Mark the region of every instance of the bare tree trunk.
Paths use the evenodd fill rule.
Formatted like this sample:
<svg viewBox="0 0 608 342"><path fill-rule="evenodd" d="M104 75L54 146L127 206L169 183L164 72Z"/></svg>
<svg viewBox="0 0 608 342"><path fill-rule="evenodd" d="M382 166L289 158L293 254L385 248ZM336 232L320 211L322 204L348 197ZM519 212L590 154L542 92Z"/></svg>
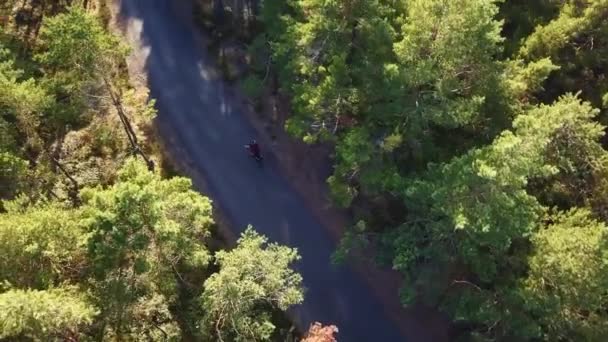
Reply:
<svg viewBox="0 0 608 342"><path fill-rule="evenodd" d="M71 182L72 186L68 191L68 195L72 203L75 207L79 205L80 204L80 200L78 196L79 192L79 185L76 179L74 179L71 175L56 158L52 157L51 158L51 159L53 163L68 179Z"/></svg>
<svg viewBox="0 0 608 342"><path fill-rule="evenodd" d="M152 171L154 170L154 163L143 151L140 147L138 143L136 134L125 113L120 97L120 95L115 93L111 84L105 76L103 79L107 90L116 109L128 139L131 145L134 154L139 154L144 160L149 170Z"/></svg>

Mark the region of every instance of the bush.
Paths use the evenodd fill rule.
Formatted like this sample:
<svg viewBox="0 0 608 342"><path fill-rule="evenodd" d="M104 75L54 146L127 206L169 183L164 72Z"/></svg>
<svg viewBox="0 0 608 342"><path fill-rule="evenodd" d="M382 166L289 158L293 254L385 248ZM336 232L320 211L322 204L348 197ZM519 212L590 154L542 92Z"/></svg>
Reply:
<svg viewBox="0 0 608 342"><path fill-rule="evenodd" d="M262 95L263 91L264 83L257 75L250 75L242 81L241 86L246 95L255 101L258 101Z"/></svg>

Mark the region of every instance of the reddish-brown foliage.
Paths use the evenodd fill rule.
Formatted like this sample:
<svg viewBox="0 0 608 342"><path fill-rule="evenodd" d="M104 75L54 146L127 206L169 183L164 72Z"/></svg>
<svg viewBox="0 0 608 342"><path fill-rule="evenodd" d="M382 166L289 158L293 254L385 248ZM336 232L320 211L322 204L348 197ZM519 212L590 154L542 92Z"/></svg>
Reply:
<svg viewBox="0 0 608 342"><path fill-rule="evenodd" d="M320 322L316 322L311 325L307 333L302 342L337 342L337 340L334 335L334 334L338 333L338 329L335 325L323 326Z"/></svg>

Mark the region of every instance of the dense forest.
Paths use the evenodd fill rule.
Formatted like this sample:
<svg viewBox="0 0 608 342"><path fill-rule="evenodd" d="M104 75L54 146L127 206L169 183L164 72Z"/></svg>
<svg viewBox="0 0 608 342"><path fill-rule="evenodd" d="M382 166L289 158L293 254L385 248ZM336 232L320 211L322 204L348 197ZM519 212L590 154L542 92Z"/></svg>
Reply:
<svg viewBox="0 0 608 342"><path fill-rule="evenodd" d="M244 232L233 249L223 250L228 244L218 235L212 213L212 201L193 190L190 179L176 176L164 160L153 130L154 101L148 98L148 90L131 87L125 68L125 59L130 49L109 28L111 13L104 1L11 1L0 4L0 208L0 341L149 341L204 340L245 341L296 338L282 311L303 300L302 278L291 267L300 258L296 250L270 242L251 227ZM317 323L311 329L309 338L331 334Z"/></svg>
<svg viewBox="0 0 608 342"><path fill-rule="evenodd" d="M373 247L377 252L377 262L399 271L405 280L400 296L403 305L422 302L448 313L467 339L496 341L605 341L608 336L607 285L608 156L605 135L608 113L608 0L291 0L264 0L255 8L256 1L200 1L213 32L232 35L249 45L250 74L241 80L243 89L256 99L265 94L258 89L264 86L290 99L292 112L284 127L291 133L309 143L331 143L334 147L334 171L327 181L337 205L353 208L364 203L372 209L354 216L355 222L343 239L335 259L342 260L357 249Z"/></svg>
<svg viewBox="0 0 608 342"><path fill-rule="evenodd" d="M267 0L257 1L201 0L217 38L233 35L248 45L249 72L240 85L257 101L267 87L289 100L291 112L284 129L309 144L330 144L333 148L333 173L326 182L337 206L369 209L353 211L353 220L334 256L340 263L362 250L374 250L377 264L399 271L404 284L398 297L404 307L419 302L448 314L462 341L605 341L608 336L608 143L608 0ZM47 1L7 0L0 7L0 341L151 340L253 341L294 339L283 311L305 300L301 277L292 267L300 258L295 249L273 243L250 227L230 249L217 232L211 200L193 189L191 180L175 175L156 139L153 122L156 110L147 90L131 86L125 69L129 48L111 29L110 1ZM335 328L313 324L307 341L331 341Z"/></svg>

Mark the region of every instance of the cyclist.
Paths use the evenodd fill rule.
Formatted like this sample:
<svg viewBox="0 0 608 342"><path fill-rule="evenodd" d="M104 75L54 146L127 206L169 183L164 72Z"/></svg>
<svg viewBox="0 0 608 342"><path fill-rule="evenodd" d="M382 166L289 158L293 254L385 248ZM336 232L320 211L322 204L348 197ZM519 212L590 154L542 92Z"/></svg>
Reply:
<svg viewBox="0 0 608 342"><path fill-rule="evenodd" d="M252 140L248 145L245 145L245 146L249 151L252 156L257 159L261 159L260 147L256 140Z"/></svg>

